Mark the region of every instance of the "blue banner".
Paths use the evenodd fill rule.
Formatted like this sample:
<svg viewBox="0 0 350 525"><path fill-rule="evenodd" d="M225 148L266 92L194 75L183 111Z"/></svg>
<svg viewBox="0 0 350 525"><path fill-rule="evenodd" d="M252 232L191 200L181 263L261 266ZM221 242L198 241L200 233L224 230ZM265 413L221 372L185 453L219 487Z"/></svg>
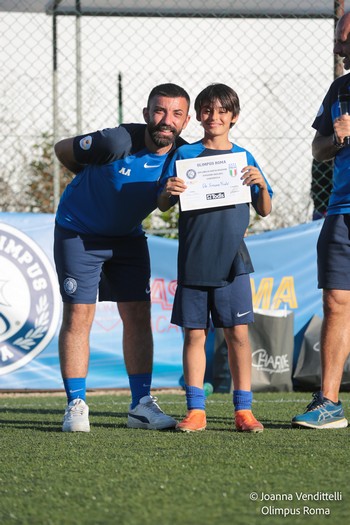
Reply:
<svg viewBox="0 0 350 525"><path fill-rule="evenodd" d="M53 239L54 215L46 214L0 213L0 389L59 389L63 388L58 359L58 335L62 310L53 260ZM299 350L302 336L313 314L322 315L321 291L317 289L316 245L322 221L317 221L309 224L248 237L246 241L256 270L251 277L254 307L265 309L286 309L294 311L295 363ZM152 295L152 324L155 348L154 359L153 388L178 386L182 371L182 332L180 328L171 324L170 319L176 284L177 241L150 236L149 241L152 265L151 291ZM87 388L124 388L129 386L123 359L122 346L122 326L117 307L114 303L103 302L98 304L90 338L91 350L89 373L87 383Z"/></svg>

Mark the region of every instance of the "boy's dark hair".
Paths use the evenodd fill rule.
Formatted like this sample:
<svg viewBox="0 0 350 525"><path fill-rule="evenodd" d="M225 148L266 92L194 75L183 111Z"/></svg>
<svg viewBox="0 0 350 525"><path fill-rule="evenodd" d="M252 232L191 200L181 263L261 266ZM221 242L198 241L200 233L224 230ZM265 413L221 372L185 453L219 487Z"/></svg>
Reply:
<svg viewBox="0 0 350 525"><path fill-rule="evenodd" d="M226 110L232 113L234 117L240 114L240 106L239 99L237 93L233 89L226 85L218 83L215 83L208 86L197 95L194 105L197 119L200 120L200 113L203 106L206 105L212 106L216 101L219 101L222 107Z"/></svg>
<svg viewBox="0 0 350 525"><path fill-rule="evenodd" d="M152 89L149 95L147 103L147 108L149 108L151 99L157 96L162 96L172 98L177 98L182 97L186 99L188 103L188 106L190 106L190 98L187 92L181 87L175 84L171 83L166 83L157 86Z"/></svg>

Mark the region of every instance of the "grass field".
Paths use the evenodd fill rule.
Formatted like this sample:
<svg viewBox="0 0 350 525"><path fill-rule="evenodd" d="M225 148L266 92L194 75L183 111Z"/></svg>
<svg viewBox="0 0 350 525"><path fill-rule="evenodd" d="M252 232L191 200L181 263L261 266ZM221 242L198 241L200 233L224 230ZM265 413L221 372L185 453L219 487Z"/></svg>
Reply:
<svg viewBox="0 0 350 525"><path fill-rule="evenodd" d="M305 393L255 394L254 413L265 425L265 433L252 435L233 432L231 395L214 394L207 399L208 431L196 434L126 429L126 416L129 400L127 395L89 395L88 400L90 408L91 433L61 433L61 423L65 402L64 396L45 395L10 397L0 396L0 524L67 525L101 524L140 525L206 525L343 524L348 523L350 511L349 466L350 429L321 431L290 429L290 420L293 415L303 411L311 396ZM165 411L179 419L186 413L184 395L160 393L157 398ZM343 393L341 397L346 411L350 416L350 393Z"/></svg>

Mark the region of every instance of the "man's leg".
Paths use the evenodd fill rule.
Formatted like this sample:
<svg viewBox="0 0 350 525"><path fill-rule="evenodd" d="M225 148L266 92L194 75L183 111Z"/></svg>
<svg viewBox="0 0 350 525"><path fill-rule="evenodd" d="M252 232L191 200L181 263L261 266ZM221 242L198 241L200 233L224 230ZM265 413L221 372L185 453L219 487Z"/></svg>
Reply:
<svg viewBox="0 0 350 525"><path fill-rule="evenodd" d="M59 336L59 351L61 371L63 378L74 378L81 377L86 378L88 370L89 354L89 342L90 332L95 312L96 304L75 304L63 303L63 314L62 323Z"/></svg>
<svg viewBox="0 0 350 525"><path fill-rule="evenodd" d="M326 216L317 244L318 287L323 290L323 306L324 316L321 333L321 391L313 393L313 399L303 414L296 415L292 420L292 427L324 429L347 427L348 422L344 415L343 407L338 397L345 361L350 349L350 328L348 324L350 309L350 279L349 269L350 247L349 237L350 227L350 220L349 215L330 215ZM339 282L343 289L339 290Z"/></svg>
<svg viewBox="0 0 350 525"><path fill-rule="evenodd" d="M56 268L63 304L63 315L59 338L59 351L61 371L68 400L68 406L64 417L63 431L89 431L88 408L85 403L86 385L89 357L89 336L95 312L97 291L102 265L111 253L109 242L104 247L99 237L87 236L62 228L56 224L54 242L54 256Z"/></svg>
<svg viewBox="0 0 350 525"><path fill-rule="evenodd" d="M322 324L321 341L322 388L323 396L337 404L345 362L350 351L350 326L349 322L350 310L350 290L324 290L323 296L324 319Z"/></svg>
<svg viewBox="0 0 350 525"><path fill-rule="evenodd" d="M128 417L128 426L132 428L157 429L171 428L176 425L176 421L172 418L163 413L157 404L155 399L150 395L153 363L153 339L151 325L151 303L148 301L135 301L133 302L118 302L118 308L123 324L123 348L125 364L129 377L132 401Z"/></svg>
<svg viewBox="0 0 350 525"><path fill-rule="evenodd" d="M95 304L75 304L63 303L63 317L59 337L59 351L61 371L67 395L68 403L63 422L63 431L67 432L82 431L87 433L90 429L88 417L88 407L85 402L86 390L86 378L88 370L89 356L89 337L95 311Z"/></svg>
<svg viewBox="0 0 350 525"><path fill-rule="evenodd" d="M118 302L118 308L123 325L123 349L126 368L129 375L140 374L151 374L153 366L153 337L151 327L151 302L142 301L133 302Z"/></svg>

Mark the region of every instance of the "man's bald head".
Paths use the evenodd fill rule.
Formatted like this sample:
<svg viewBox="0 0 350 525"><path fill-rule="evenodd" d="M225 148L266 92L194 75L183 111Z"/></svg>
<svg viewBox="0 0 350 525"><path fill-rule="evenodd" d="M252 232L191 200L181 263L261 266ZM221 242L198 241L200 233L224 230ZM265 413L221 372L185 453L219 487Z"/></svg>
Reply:
<svg viewBox="0 0 350 525"><path fill-rule="evenodd" d="M339 20L336 27L335 34L334 48L333 50L334 54L338 55L344 58L343 65L346 70L350 70L350 12L343 15Z"/></svg>

